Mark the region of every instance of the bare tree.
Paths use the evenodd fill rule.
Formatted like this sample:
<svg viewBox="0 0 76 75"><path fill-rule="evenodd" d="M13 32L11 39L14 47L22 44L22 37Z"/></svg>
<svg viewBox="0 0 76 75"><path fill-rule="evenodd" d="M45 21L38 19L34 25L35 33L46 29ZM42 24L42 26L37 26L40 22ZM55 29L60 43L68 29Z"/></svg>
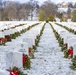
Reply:
<svg viewBox="0 0 76 75"><path fill-rule="evenodd" d="M31 7L29 3L24 3L22 4L21 4L19 9L18 12L19 15L18 16L19 20L24 19L22 20L27 20L30 12Z"/></svg>
<svg viewBox="0 0 76 75"><path fill-rule="evenodd" d="M6 19L13 20L19 20L24 19L22 20L27 20L30 13L31 13L31 21L33 16L33 11L34 11L37 6L38 8L37 1L33 0L30 1L26 3L21 4L23 3L20 3L12 1L6 1L2 2L2 0L0 0L0 20L8 20Z"/></svg>
<svg viewBox="0 0 76 75"><path fill-rule="evenodd" d="M68 3L68 7L71 8L73 8L73 4L72 3Z"/></svg>
<svg viewBox="0 0 76 75"><path fill-rule="evenodd" d="M57 6L50 1L48 1L44 2L44 3L41 7L40 9L43 9L45 11L46 17L46 18L51 14L55 15L57 10Z"/></svg>
<svg viewBox="0 0 76 75"><path fill-rule="evenodd" d="M30 8L31 6L30 11L31 20L33 20L33 15L34 9L35 11L38 7L39 9L38 1L33 0L30 0L29 4L30 2Z"/></svg>
<svg viewBox="0 0 76 75"><path fill-rule="evenodd" d="M0 20L2 20L3 12L3 5L2 0L0 0Z"/></svg>
<svg viewBox="0 0 76 75"><path fill-rule="evenodd" d="M15 2L9 1L10 2L6 2L5 6L5 10L3 10L7 13L9 20L11 20L16 19L17 15L16 17L17 10L16 6L17 7Z"/></svg>

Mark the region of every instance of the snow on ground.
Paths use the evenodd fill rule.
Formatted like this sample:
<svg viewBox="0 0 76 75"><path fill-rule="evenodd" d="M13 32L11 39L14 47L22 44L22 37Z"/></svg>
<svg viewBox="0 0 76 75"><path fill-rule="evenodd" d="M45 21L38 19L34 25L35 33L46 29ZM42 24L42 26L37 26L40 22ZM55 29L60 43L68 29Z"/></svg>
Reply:
<svg viewBox="0 0 76 75"><path fill-rule="evenodd" d="M76 75L76 72L72 71L69 67L71 63L70 59L66 59L62 57L65 56L63 54L60 50L60 48L56 39L51 28L49 24L46 24L43 34L41 37L40 44L39 42L39 47L37 49L35 53L35 59L31 59L31 69L26 71L25 69L24 72L25 73L27 73L29 75Z"/></svg>
<svg viewBox="0 0 76 75"><path fill-rule="evenodd" d="M41 39L38 47L37 48L36 52L35 53L35 59L31 59L31 69L29 70L24 70L25 75L27 73L29 75L76 75L76 72L70 69L69 67L71 63L71 60L69 59L65 59L64 56L63 52L61 52L60 48L57 41L51 28L49 24L46 24L43 34L41 37ZM25 33L18 37L14 40L11 41L13 42L8 42L6 45L8 46L0 46L0 69L1 69L5 70L6 68L6 60L5 62L6 54L7 52L16 50L16 51L18 50L16 46L16 44L23 41L23 38L28 37L33 37L31 38L35 39L36 35L39 34L41 29L45 22L44 22L40 24L39 25L34 27ZM73 36L73 37L75 36L76 37L74 34L70 33L66 30L63 28L58 26L53 23L52 24L57 31L62 33L59 34L61 34L61 37L66 38L66 39L70 37L68 36ZM30 21L30 23L29 26L31 23ZM62 32L61 31L62 29Z"/></svg>

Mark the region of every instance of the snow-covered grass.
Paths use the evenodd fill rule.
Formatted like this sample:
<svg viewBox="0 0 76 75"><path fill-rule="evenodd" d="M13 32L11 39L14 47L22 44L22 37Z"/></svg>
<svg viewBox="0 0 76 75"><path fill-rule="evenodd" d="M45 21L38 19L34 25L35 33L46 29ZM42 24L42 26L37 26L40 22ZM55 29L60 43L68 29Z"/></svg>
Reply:
<svg viewBox="0 0 76 75"><path fill-rule="evenodd" d="M71 64L71 59L65 59L64 56L63 52L61 52L61 48L59 46L58 42L55 37L52 29L50 25L47 23L45 26L45 28L43 32L43 34L40 39L39 46L38 46L36 51L34 55L35 55L35 58L33 59L31 59L31 66L30 70L24 70L22 71L26 74L27 73L29 75L76 75L76 72L70 69L69 67ZM14 39L10 42L6 43L6 46L0 46L0 69L5 70L6 68L6 53L8 52L15 51L19 51L18 48L19 50L19 46L16 45L20 43L23 42L24 37L25 38L33 38L31 39L35 42L36 35L40 34L40 30L41 30L45 22L41 22L43 23L39 22L40 21L33 22L27 21L25 22L4 22L4 24L12 25L13 27L13 25L26 24L26 26L23 26L23 28L27 26L27 27L36 23L40 23L42 23L38 25L32 28L28 31L22 34L20 35L22 36L20 36L15 39ZM75 50L76 49L75 47L76 43L75 39L76 35L73 34L69 32L65 29L61 27L56 25L55 23L51 22L52 25L55 29L60 35L63 39L64 37L64 41L66 44L67 42L70 47L72 45L74 48L74 56L76 52ZM63 24L65 23L59 23L63 25L67 25L67 27L71 27L70 26L72 27L71 28L75 27L75 23L71 23L70 22L68 26L68 23ZM2 25L2 21L0 24ZM72 26L71 26L72 24L74 25ZM22 29L21 26L20 29ZM6 32L9 33L9 31Z"/></svg>

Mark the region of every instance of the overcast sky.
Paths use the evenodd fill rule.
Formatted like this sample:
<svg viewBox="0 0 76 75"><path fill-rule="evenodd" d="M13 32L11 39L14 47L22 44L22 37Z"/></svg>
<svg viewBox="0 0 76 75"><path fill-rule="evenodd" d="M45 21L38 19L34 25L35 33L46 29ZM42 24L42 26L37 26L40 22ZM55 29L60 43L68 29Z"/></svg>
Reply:
<svg viewBox="0 0 76 75"><path fill-rule="evenodd" d="M76 3L76 0L51 0L51 1L56 3L67 2L71 2ZM5 0L8 1L17 1L23 3L25 3L29 1L30 0ZM46 0L37 0L35 1L39 1L39 2L41 5L44 1L48 1Z"/></svg>

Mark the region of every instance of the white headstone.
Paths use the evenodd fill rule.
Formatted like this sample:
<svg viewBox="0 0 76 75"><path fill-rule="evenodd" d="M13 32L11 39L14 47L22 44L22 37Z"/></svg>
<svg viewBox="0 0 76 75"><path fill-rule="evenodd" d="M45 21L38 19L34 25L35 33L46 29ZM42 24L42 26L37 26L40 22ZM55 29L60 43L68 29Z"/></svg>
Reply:
<svg viewBox="0 0 76 75"><path fill-rule="evenodd" d="M32 38L23 38L23 42L27 42L28 43L28 47L32 47L34 43L34 42Z"/></svg>
<svg viewBox="0 0 76 75"><path fill-rule="evenodd" d="M28 41L29 39L33 44L34 45L35 45L35 41L36 35L35 33L32 34L31 32L28 36L27 34ZM25 35L25 37L26 37L26 36ZM23 37L23 39L24 39L24 38Z"/></svg>
<svg viewBox="0 0 76 75"><path fill-rule="evenodd" d="M16 46L19 52L20 52L24 53L28 55L28 43L24 42L19 42Z"/></svg>
<svg viewBox="0 0 76 75"><path fill-rule="evenodd" d="M72 37L75 37L72 35L66 34L68 35L64 35L64 42L67 43L69 42Z"/></svg>
<svg viewBox="0 0 76 75"><path fill-rule="evenodd" d="M0 30L0 38L4 38L5 36L4 37L4 32L1 32Z"/></svg>
<svg viewBox="0 0 76 75"><path fill-rule="evenodd" d="M16 31L17 33L17 29L15 28L13 29L11 29L11 34L15 33Z"/></svg>
<svg viewBox="0 0 76 75"><path fill-rule="evenodd" d="M11 34L10 30L5 30L4 33L4 35L10 35Z"/></svg>
<svg viewBox="0 0 76 75"><path fill-rule="evenodd" d="M22 65L22 53L18 52L10 52L6 54L6 68L9 69L10 69L10 66L12 68L16 66L16 67L20 68L24 67Z"/></svg>
<svg viewBox="0 0 76 75"><path fill-rule="evenodd" d="M63 29L59 29L61 30L58 30L58 33L61 35L65 34L66 32L67 31Z"/></svg>
<svg viewBox="0 0 76 75"><path fill-rule="evenodd" d="M21 27L17 27L15 28L19 33L21 31Z"/></svg>
<svg viewBox="0 0 76 75"><path fill-rule="evenodd" d="M9 72L4 70L0 70L0 75L10 75L10 73Z"/></svg>
<svg viewBox="0 0 76 75"><path fill-rule="evenodd" d="M74 37L72 37L68 39L68 42L69 46L73 46L74 43L75 45L76 41L76 38Z"/></svg>
<svg viewBox="0 0 76 75"><path fill-rule="evenodd" d="M3 22L0 21L0 30L4 30L4 27Z"/></svg>
<svg viewBox="0 0 76 75"><path fill-rule="evenodd" d="M16 51L17 51L16 47L11 45L7 46L6 45L4 51L7 53L7 52Z"/></svg>

